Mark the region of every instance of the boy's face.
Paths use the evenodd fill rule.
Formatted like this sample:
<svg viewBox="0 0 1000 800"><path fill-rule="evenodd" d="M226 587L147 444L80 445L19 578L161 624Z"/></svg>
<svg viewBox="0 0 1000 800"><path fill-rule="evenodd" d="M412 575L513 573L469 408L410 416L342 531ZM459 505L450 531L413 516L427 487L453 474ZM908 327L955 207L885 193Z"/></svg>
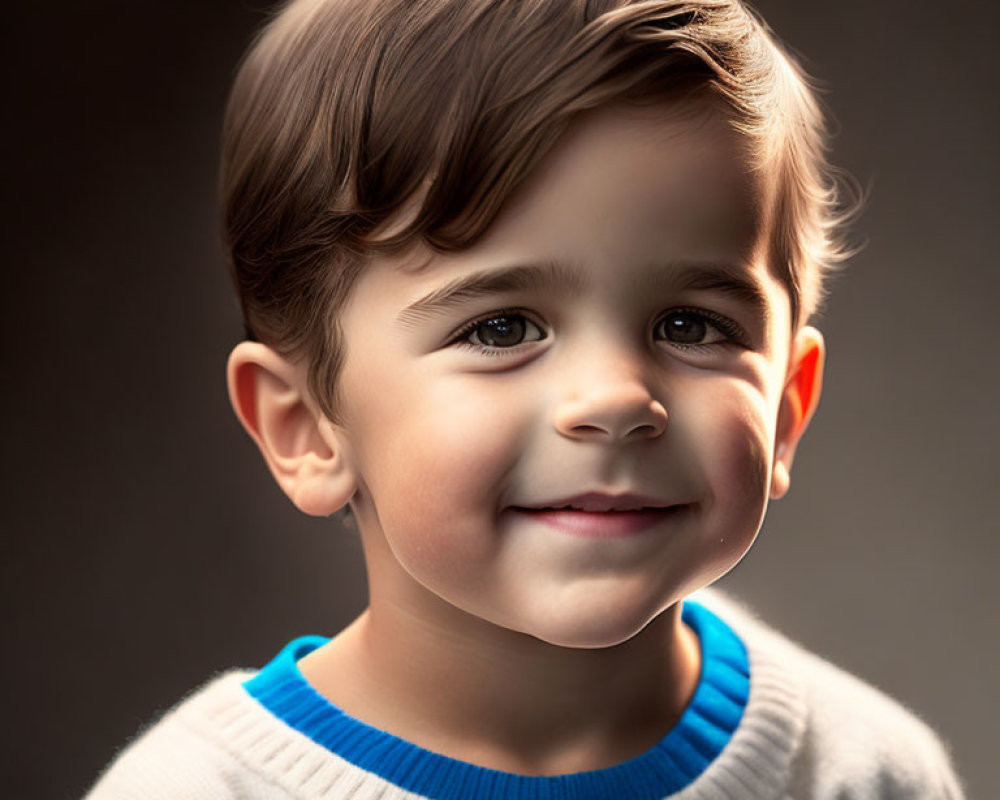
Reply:
<svg viewBox="0 0 1000 800"><path fill-rule="evenodd" d="M560 645L590 647L613 645L631 637L664 609L728 571L752 545L771 493L776 437L792 448L803 425L783 420L791 341L789 299L762 261L761 189L746 167L738 139L715 112L659 107L600 109L577 123L474 248L447 256L423 251L375 262L361 277L341 320L347 348L340 388L342 423L331 435L352 466L358 490L352 501L369 561L373 609L382 599L428 620L483 620Z"/></svg>

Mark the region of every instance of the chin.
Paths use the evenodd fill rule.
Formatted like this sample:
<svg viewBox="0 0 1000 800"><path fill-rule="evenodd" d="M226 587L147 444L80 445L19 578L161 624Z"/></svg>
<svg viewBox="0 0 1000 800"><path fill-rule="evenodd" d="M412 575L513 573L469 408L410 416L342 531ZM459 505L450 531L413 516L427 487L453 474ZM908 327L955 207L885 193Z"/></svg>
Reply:
<svg viewBox="0 0 1000 800"><path fill-rule="evenodd" d="M640 613L630 615L596 614L589 615L584 618L558 619L555 615L544 622L533 626L524 632L542 641L555 646L574 649L604 649L621 645L635 637L662 613L664 609L658 609L654 614Z"/></svg>

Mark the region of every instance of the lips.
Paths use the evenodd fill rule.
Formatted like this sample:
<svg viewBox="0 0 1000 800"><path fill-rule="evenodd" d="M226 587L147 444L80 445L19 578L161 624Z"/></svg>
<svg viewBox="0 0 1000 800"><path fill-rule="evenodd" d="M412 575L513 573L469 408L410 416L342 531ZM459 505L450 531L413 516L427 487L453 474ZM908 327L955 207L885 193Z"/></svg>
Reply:
<svg viewBox="0 0 1000 800"><path fill-rule="evenodd" d="M648 530L675 517L686 506L666 502L646 496L631 493L615 495L593 492L530 507L514 507L514 511L528 519L563 532L588 538L615 538L633 536Z"/></svg>
<svg viewBox="0 0 1000 800"><path fill-rule="evenodd" d="M654 509L662 510L671 507L673 504L643 495L633 493L611 494L600 492L589 492L547 503L523 507L523 510L534 511L574 510L588 512L627 512Z"/></svg>

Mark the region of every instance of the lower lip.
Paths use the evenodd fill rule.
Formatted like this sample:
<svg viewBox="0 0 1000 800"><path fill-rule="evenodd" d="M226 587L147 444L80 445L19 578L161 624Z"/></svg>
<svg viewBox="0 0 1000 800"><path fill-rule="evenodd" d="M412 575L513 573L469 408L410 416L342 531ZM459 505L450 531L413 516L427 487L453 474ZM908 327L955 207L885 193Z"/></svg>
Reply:
<svg viewBox="0 0 1000 800"><path fill-rule="evenodd" d="M531 519L563 532L578 536L592 538L618 538L636 535L676 516L683 506L672 506L664 509L643 509L631 511L588 512L568 509L558 510L540 510L519 508L514 510Z"/></svg>

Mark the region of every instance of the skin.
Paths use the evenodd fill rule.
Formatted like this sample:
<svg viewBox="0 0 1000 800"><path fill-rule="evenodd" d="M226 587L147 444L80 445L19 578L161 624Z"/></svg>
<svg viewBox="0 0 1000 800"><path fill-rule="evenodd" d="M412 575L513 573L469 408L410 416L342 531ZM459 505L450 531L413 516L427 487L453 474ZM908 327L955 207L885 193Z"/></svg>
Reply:
<svg viewBox="0 0 1000 800"><path fill-rule="evenodd" d="M815 328L791 328L789 297L763 260L769 192L759 173L748 170L739 139L711 106L607 107L581 117L473 249L445 255L420 248L373 262L360 279L341 318L347 348L341 383L342 424L325 420L307 390L305 367L257 343L242 342L230 356L229 377L233 405L285 492L306 513L327 515L349 503L358 522L369 576L370 606L350 627L299 663L308 681L347 713L434 751L499 770L548 775L609 766L648 750L675 724L697 682L700 659L696 637L680 622L680 600L729 571L750 548L771 498L785 494L794 450L818 401L824 342ZM546 515L536 509L583 492L636 493L661 508L634 531L621 522L636 516ZM534 284L502 287L430 308L422 302L468 276L556 263ZM690 281L723 265L744 292ZM586 535L565 530L583 518Z"/></svg>

